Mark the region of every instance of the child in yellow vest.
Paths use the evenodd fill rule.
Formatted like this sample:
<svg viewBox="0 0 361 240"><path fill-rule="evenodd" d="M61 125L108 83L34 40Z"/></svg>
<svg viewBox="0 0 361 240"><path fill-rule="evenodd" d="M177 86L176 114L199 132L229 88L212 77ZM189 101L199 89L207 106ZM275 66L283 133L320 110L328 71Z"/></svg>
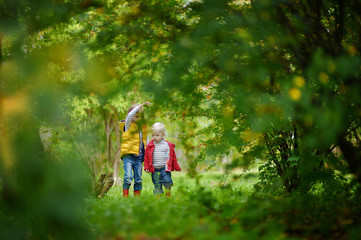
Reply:
<svg viewBox="0 0 361 240"><path fill-rule="evenodd" d="M120 122L120 129L122 133L121 154L121 158L123 162L124 171L123 186L123 196L128 198L129 194L129 190L131 183L134 177L134 195L139 196L141 192L142 188L142 164L144 160L144 148L146 144L147 135L145 126L140 126L139 123L140 118L139 113L144 109L142 109L145 105L149 106L151 104L148 102L143 102L145 103L132 105L129 109L126 119Z"/></svg>

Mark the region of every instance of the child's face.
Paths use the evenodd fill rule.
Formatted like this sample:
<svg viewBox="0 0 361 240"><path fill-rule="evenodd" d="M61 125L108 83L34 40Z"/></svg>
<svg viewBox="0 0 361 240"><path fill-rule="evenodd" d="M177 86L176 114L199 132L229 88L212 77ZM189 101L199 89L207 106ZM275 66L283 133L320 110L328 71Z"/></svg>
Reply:
<svg viewBox="0 0 361 240"><path fill-rule="evenodd" d="M139 111L134 117L133 121L136 122L141 121L143 118L143 112L141 111Z"/></svg>
<svg viewBox="0 0 361 240"><path fill-rule="evenodd" d="M138 113L134 116L133 121L136 122L140 119L140 114Z"/></svg>
<svg viewBox="0 0 361 240"><path fill-rule="evenodd" d="M152 133L152 140L158 143L159 142L164 138L164 133L161 131L154 130Z"/></svg>

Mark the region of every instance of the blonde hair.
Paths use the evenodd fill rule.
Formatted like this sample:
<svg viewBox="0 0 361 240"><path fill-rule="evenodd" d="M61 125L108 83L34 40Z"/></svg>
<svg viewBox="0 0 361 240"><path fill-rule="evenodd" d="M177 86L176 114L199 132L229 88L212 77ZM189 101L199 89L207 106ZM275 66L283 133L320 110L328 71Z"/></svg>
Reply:
<svg viewBox="0 0 361 240"><path fill-rule="evenodd" d="M165 128L164 124L160 123L161 122L157 122L153 124L151 128L153 132L154 131L158 131L157 130L161 131L164 135L166 134L165 129Z"/></svg>

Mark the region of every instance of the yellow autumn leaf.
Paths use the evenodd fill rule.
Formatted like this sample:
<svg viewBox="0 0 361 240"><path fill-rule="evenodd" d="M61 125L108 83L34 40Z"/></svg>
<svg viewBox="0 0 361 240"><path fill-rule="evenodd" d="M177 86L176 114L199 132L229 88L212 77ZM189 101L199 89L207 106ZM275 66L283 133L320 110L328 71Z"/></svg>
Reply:
<svg viewBox="0 0 361 240"><path fill-rule="evenodd" d="M319 75L319 79L321 83L326 84L329 82L329 77L325 72L321 72Z"/></svg>
<svg viewBox="0 0 361 240"><path fill-rule="evenodd" d="M348 53L353 56L357 54L357 50L358 51L356 46L352 45L349 45L347 49Z"/></svg>
<svg viewBox="0 0 361 240"><path fill-rule="evenodd" d="M242 139L245 141L249 141L247 142L258 139L263 135L260 133L258 133L253 131L249 129L247 130L245 130L242 134Z"/></svg>
<svg viewBox="0 0 361 240"><path fill-rule="evenodd" d="M294 101L298 101L301 97L301 95L302 95L300 90L297 88L293 88L289 90L289 94L290 98Z"/></svg>
<svg viewBox="0 0 361 240"><path fill-rule="evenodd" d="M20 113L25 111L27 107L27 98L25 94L21 92L22 93L18 93L12 96L7 97L3 99L3 111L5 115L11 114Z"/></svg>
<svg viewBox="0 0 361 240"><path fill-rule="evenodd" d="M306 81L305 80L302 76L295 76L293 80L294 80L294 82L295 86L299 88L304 86Z"/></svg>

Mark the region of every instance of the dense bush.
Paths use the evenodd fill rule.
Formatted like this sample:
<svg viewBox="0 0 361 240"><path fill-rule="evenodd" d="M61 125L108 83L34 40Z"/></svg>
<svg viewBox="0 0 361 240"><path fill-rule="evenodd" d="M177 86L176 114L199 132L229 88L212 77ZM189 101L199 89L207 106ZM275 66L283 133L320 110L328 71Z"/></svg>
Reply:
<svg viewBox="0 0 361 240"><path fill-rule="evenodd" d="M257 176L253 175L250 180L245 174L239 179L231 181L226 185L222 185L223 173L203 173L199 186L196 181L188 178L185 174L173 174L174 186L171 199L164 197L158 198L152 194L152 186L149 174L144 177L145 187L141 198L122 199L120 188L112 188L111 192L103 199L89 199L87 203L88 212L87 221L91 228L95 237L102 239L124 238L167 239L223 239L321 239L357 239L361 236L357 230L361 222L359 215L360 211L357 194L352 188L347 191L351 183L341 182L344 186L342 194L323 187L319 185L306 194L300 193L294 193L290 195L276 195L271 192L267 194L256 190L252 186L257 180ZM231 175L238 176L236 172ZM350 194L347 198L345 194Z"/></svg>

